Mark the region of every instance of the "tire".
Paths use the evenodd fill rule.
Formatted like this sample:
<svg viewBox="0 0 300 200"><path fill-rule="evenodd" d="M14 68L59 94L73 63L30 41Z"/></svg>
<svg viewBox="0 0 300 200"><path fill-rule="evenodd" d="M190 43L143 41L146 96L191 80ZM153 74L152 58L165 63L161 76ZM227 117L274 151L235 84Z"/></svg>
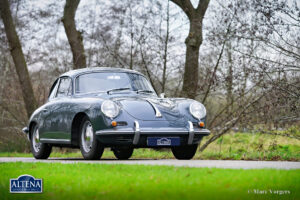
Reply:
<svg viewBox="0 0 300 200"><path fill-rule="evenodd" d="M101 144L96 138L93 129L92 125L88 117L84 117L81 123L80 128L79 136L80 138L80 149L83 157L87 160L99 160L103 154L104 148Z"/></svg>
<svg viewBox="0 0 300 200"><path fill-rule="evenodd" d="M132 156L134 149L130 147L126 148L119 148L113 149L113 152L116 158L120 160L126 160L130 158Z"/></svg>
<svg viewBox="0 0 300 200"><path fill-rule="evenodd" d="M171 147L173 148L171 149L173 154L176 159L181 160L189 160L193 158L197 150L198 144L194 144L192 145L188 145L175 147Z"/></svg>
<svg viewBox="0 0 300 200"><path fill-rule="evenodd" d="M31 149L33 156L37 159L47 159L50 155L52 150L52 146L48 144L42 143L40 142L39 138L39 134L38 125L35 125L32 127L30 141L31 145Z"/></svg>

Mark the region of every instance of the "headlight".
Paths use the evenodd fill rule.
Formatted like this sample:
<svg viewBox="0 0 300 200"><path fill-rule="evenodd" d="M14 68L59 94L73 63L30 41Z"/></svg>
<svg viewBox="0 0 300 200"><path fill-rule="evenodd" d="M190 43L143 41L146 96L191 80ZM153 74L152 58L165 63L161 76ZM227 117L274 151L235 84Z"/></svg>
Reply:
<svg viewBox="0 0 300 200"><path fill-rule="evenodd" d="M190 104L190 109L189 107L190 112L193 116L194 117L198 119L199 120L206 116L206 110L203 104L200 103L195 101L196 102L194 102Z"/></svg>
<svg viewBox="0 0 300 200"><path fill-rule="evenodd" d="M105 100L102 104L101 106L101 110L107 117L112 118L116 117L119 113L119 108L113 101L109 100Z"/></svg>

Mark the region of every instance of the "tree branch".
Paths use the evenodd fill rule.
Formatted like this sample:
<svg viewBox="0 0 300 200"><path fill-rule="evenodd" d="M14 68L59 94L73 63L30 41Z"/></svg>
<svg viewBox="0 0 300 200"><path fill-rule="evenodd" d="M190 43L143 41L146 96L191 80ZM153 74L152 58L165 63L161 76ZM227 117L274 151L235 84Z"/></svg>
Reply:
<svg viewBox="0 0 300 200"><path fill-rule="evenodd" d="M241 117L250 107L251 106L255 103L259 101L264 95L263 93L262 95L257 98L249 103L245 106L243 108L239 114L235 117L229 121L224 125L224 128L219 131L206 141L206 143L201 146L199 150L200 151L202 152L206 147L217 139L221 136L225 134L233 127L238 123L241 118Z"/></svg>
<svg viewBox="0 0 300 200"><path fill-rule="evenodd" d="M189 1L191 0L170 0L182 9L188 17L190 19L191 19L195 12L195 10L191 2Z"/></svg>
<svg viewBox="0 0 300 200"><path fill-rule="evenodd" d="M210 0L199 0L198 6L196 10L198 14L199 12L201 16L201 18L203 18L205 14L209 4Z"/></svg>

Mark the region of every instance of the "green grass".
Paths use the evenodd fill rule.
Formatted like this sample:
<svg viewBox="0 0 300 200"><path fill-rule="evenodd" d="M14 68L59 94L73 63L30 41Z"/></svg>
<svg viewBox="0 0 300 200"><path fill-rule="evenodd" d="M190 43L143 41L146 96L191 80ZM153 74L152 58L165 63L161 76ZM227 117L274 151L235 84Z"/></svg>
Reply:
<svg viewBox="0 0 300 200"><path fill-rule="evenodd" d="M162 151L158 151L151 149L135 149L134 153L132 157L138 159L142 158L149 159L156 159L173 158L173 156L171 152L167 150ZM62 158L82 158L82 156L80 150L75 151L71 152L63 152L56 150L55 151L51 153L50 157L57 158L57 157ZM0 157L32 157L32 153L27 153L7 152L0 152ZM105 149L104 154L103 152L102 158L115 158L113 152L108 149Z"/></svg>
<svg viewBox="0 0 300 200"><path fill-rule="evenodd" d="M269 169L257 170L210 169L206 168L189 168L179 167L157 166L119 165L89 164L31 163L18 163L0 163L0 198L5 199L103 199L179 199L285 199L300 199L300 170L273 170ZM23 174L30 174L37 178L43 178L43 194L9 194L9 178L16 178ZM274 194L270 194L269 190L283 190L288 191L291 193L282 195ZM255 189L268 191L267 194L261 194L247 193Z"/></svg>
<svg viewBox="0 0 300 200"><path fill-rule="evenodd" d="M221 159L244 160L279 160L300 161L300 140L290 138L281 136L274 136L261 134L241 133L231 133L219 138L206 149L197 157L207 159Z"/></svg>
<svg viewBox="0 0 300 200"><path fill-rule="evenodd" d="M243 160L279 160L300 161L300 141L298 140L280 136L274 136L258 134L242 133L230 133L232 134L225 135L210 145L202 152L198 152L194 158L195 159L220 159ZM167 150L158 151L150 149L136 149L132 158L160 159L167 158L174 158L171 152ZM52 152L51 157L69 157L82 158L80 151L68 150L63 151L56 149ZM4 152L0 152L0 157L8 156L11 157L32 157L31 153ZM115 158L112 152L108 150L103 153L103 158ZM204 144L205 140L201 142Z"/></svg>

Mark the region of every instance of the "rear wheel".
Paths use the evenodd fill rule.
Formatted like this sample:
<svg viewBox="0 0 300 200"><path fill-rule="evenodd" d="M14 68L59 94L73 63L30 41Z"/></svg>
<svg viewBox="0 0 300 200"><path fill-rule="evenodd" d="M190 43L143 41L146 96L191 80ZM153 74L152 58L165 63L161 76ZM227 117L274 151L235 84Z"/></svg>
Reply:
<svg viewBox="0 0 300 200"><path fill-rule="evenodd" d="M93 129L92 125L88 117L84 117L81 124L80 129L80 149L84 159L89 160L95 160L100 159L103 153L104 149L104 148L101 144L96 138Z"/></svg>
<svg viewBox="0 0 300 200"><path fill-rule="evenodd" d="M48 144L45 144L40 142L39 130L37 125L35 125L32 127L31 134L31 149L33 156L37 159L46 159L50 156L52 148L53 147Z"/></svg>
<svg viewBox="0 0 300 200"><path fill-rule="evenodd" d="M125 160L129 159L132 156L133 152L134 149L130 147L126 148L119 148L113 149L113 152L116 158L118 158L120 160Z"/></svg>
<svg viewBox="0 0 300 200"><path fill-rule="evenodd" d="M193 158L196 152L198 145L199 144L195 144L191 145L187 145L183 146L172 147L172 152L175 158L181 160L189 160Z"/></svg>

